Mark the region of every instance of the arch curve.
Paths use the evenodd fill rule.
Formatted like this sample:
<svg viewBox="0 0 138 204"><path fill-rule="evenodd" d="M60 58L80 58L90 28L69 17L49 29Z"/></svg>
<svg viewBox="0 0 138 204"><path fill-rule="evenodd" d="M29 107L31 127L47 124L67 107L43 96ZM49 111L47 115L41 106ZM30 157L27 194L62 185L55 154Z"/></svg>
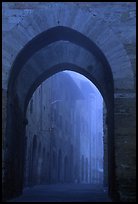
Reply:
<svg viewBox="0 0 138 204"><path fill-rule="evenodd" d="M55 27L45 31L34 38L24 46L24 47L17 56L12 66L11 72L10 75L8 89L10 90L11 87L14 87L14 83L16 80L21 70L25 64L28 60L30 58L38 51L43 48L48 46L50 44L57 41L68 41L73 43L82 47L88 51L97 58L100 59L102 65L104 69L105 74L109 75L109 79L113 80L112 72L109 64L101 50L99 49L95 43L85 36L79 32L70 28L61 26L56 26L58 27Z"/></svg>
<svg viewBox="0 0 138 204"><path fill-rule="evenodd" d="M76 66L75 64L67 63L60 63L62 64L58 64L52 67L51 67L43 73L38 77L30 88L26 96L25 102L24 111L26 114L27 107L30 100L33 94L39 85L47 79L53 75L61 71L63 71L68 70L77 72L83 75L91 81L97 88L100 92L104 99L107 109L109 109L113 106L112 102L114 101L107 99L110 98L111 100L111 94L113 98L113 91L112 89L110 94L109 92L109 96L107 96L104 92L104 91L98 81L87 71L84 68Z"/></svg>
<svg viewBox="0 0 138 204"><path fill-rule="evenodd" d="M28 42L43 32L47 30L52 29L55 27L68 27L77 31L88 37L91 40L98 46L105 55L111 67L114 79L115 79L119 76L121 81L122 80L127 77L133 78L133 71L132 73L131 63L129 58L120 40L110 27L106 23L103 19L98 19L94 17L88 12L80 8L70 4L70 9L69 11L68 6L64 5L64 12L62 8L62 3L58 3L55 10L53 5L47 7L47 8L36 11L34 11L30 14L23 18L24 19L18 23L20 24L14 26L12 30L7 34L3 36L3 45L4 55L7 54L6 58L4 58L3 63L6 68L8 73L7 77L9 76L9 72L13 63L17 55L24 47ZM3 87L5 87L7 82L8 78L6 78L6 82L3 82ZM123 86L123 83L118 85L115 80L115 86ZM11 56L9 53L9 48L13 51ZM128 86L132 88L133 84L130 84ZM126 70L129 70L129 73L126 73ZM80 24L81 21L86 22ZM50 24L48 19L51 19ZM42 20L45 19L45 21Z"/></svg>
<svg viewBox="0 0 138 204"><path fill-rule="evenodd" d="M14 116L15 111L19 112L19 116L25 117L24 108L26 109L28 103L31 96L34 91L42 81L51 76L55 73L59 71L68 70L76 71L82 74L95 83L97 87L102 94L106 102L108 109L108 115L110 119L109 124L109 140L108 140L110 144L109 149L109 155L110 173L109 177L110 183L110 191L113 191L115 187L114 181L110 180L114 178L114 157L113 134L113 110L114 88L112 71L109 63L105 56L99 47L92 40L82 33L72 28L65 26L56 26L44 31L38 35L25 45L16 58L12 66L8 87L8 97L9 95L8 104L8 114L9 114L7 126L7 135L11 135L11 139L16 133L17 127L16 123L20 123L20 126L22 130L22 142L24 139L25 131L25 127L22 123L22 120L17 122L19 118ZM69 60L65 61L65 60L57 61L58 63L51 67L47 64L47 70L43 69L42 76L35 67L31 64L27 64L30 59L34 60L33 56L39 52L41 52L41 48L47 47L47 51L50 44L54 49L54 45L58 40L60 46L62 41L68 41L82 48L89 53L96 59L96 62L100 62L100 64L95 72L91 69L91 64L87 67L81 67L74 63L69 62ZM28 91L25 96L25 101L21 104L17 92L18 89L17 82L21 73L22 69L26 69L25 70L26 81L29 81L29 77L27 76L27 72L28 66L31 70L31 65L33 71L34 77L32 81L32 85L28 86ZM63 59L67 59L67 54L64 54L64 48L62 53L65 58ZM19 105L16 108L15 102L15 98ZM13 129L12 133L9 133L9 129ZM7 181L7 186L12 184ZM50 57L52 52L48 52ZM10 106L12 100L13 107ZM80 60L82 56L80 54L79 58ZM22 99L24 94L21 94ZM43 62L43 67L45 67L44 64ZM14 189L15 191L18 189Z"/></svg>

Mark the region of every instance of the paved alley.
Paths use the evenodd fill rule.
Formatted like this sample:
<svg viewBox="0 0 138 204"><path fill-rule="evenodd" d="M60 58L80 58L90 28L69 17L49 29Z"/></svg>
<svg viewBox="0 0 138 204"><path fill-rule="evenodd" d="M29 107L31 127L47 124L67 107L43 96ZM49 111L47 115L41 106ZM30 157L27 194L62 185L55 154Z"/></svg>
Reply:
<svg viewBox="0 0 138 204"><path fill-rule="evenodd" d="M107 194L107 191L102 188L103 187L97 186L96 187L90 184L56 184L54 185L45 185L35 186L31 188L25 188L23 192L23 195L17 198L10 201L11 202L112 202L109 198Z"/></svg>

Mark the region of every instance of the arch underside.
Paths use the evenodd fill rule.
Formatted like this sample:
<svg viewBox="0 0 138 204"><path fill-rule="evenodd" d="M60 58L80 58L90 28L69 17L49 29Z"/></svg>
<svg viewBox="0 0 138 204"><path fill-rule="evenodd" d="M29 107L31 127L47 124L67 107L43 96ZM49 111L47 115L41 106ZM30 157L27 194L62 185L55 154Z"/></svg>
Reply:
<svg viewBox="0 0 138 204"><path fill-rule="evenodd" d="M21 139L18 137L17 143L18 141L20 143L24 141L25 133L25 128L24 119L27 106L32 95L38 86L45 80L49 77L56 73L60 71L66 70L70 70L78 72L85 76L95 84L101 93L105 101L107 108L108 113L110 120L108 125L110 133L108 142L110 143L109 150L110 154L109 155L110 172L109 179L110 190L114 189L113 181L111 181L111 176L113 179L114 171L114 158L113 135L113 105L114 93L113 78L110 66L104 55L98 47L92 41L82 34L72 29L65 27L60 26L51 29L42 33L35 38L26 45L21 51L16 58L13 64L9 81L8 88L9 99L8 100L8 105L9 115L7 125L7 139L10 134L10 138L18 136L16 133L19 125L20 129ZM20 151L24 152L23 147ZM12 128L12 132L10 132L10 128ZM15 192L18 189L14 188ZM21 115L22 120L19 119ZM12 108L9 107L13 104ZM19 114L15 114L16 111ZM9 183L6 185L12 185ZM12 144L14 146L13 141Z"/></svg>
<svg viewBox="0 0 138 204"><path fill-rule="evenodd" d="M88 49L92 46L88 44L89 40L82 40L82 36L76 35L78 37L75 37L75 33L71 32L70 33L70 29L81 33L85 36L92 41L99 47L106 57L111 68L113 74L115 86L117 88L122 88L126 87L124 79L131 79L128 81L132 81L133 75L130 59L129 59L125 49L119 39L108 25L102 19L98 19L92 16L89 12L85 12L81 9L70 4L70 9L68 9L68 6L64 5L64 9L63 11L62 6L59 2L56 6L56 9L52 6L37 11L33 11L30 15L27 16L17 25L8 33L4 33L3 40L3 65L6 71L6 78L3 82L3 87L8 86L4 83L7 83L8 77L13 73L14 77L17 74L12 72L11 70L11 74L9 72L14 61L16 57L20 51L26 47L26 55L24 55L23 59L19 58L18 65L18 69L14 72L18 72L20 70L19 66L23 66L23 62L27 60L25 56L31 56L34 48L39 50L40 47L45 47L49 44L60 40L74 42L79 46L81 42L85 48ZM134 84L133 82L126 83L128 88L132 88ZM26 44L32 41L33 38L34 46L29 46ZM36 41L37 36L41 34L41 40ZM93 47L93 55L95 52L94 45ZM11 50L12 54L8 51ZM78 55L76 52L76 56Z"/></svg>
<svg viewBox="0 0 138 204"><path fill-rule="evenodd" d="M17 57L13 65L11 72L9 83L9 90L14 89L19 97L19 102L24 110L24 103L29 100L28 96L31 96L30 90L35 90L34 84L39 84L51 74L51 75L59 71L68 69L76 71L81 72L93 82L94 82L97 87L102 94L105 101L109 101L113 103L113 78L110 66L101 50L89 39L85 36L78 32L72 29L65 27L59 26L44 32L35 38L24 47Z"/></svg>
<svg viewBox="0 0 138 204"><path fill-rule="evenodd" d="M25 17L8 32L3 32L2 47L3 45L3 56L2 60L4 77L2 86L7 91L8 89L7 116L7 121L6 134L4 143L5 149L5 162L7 166L5 171L7 176L4 186L4 196L6 200L14 196L21 194L22 188L22 176L23 156L24 150L23 146L25 138L25 129L24 118L27 105L35 89L46 79L56 73L63 70L70 70L78 72L85 76L95 84L103 96L108 112L107 111L108 139L108 152L109 174L108 178L110 191L115 191L115 178L114 143L114 116L113 99L114 91L123 90L131 90L134 86L132 66L129 58L126 52L121 41L111 28L105 22L99 15L93 16L91 12L86 11L77 6L70 5L64 4L64 9L61 1L56 4L55 2L44 9L37 9ZM10 24L6 26L10 28ZM18 161L14 161L17 157ZM15 162L19 163L15 166ZM101 52L97 49L100 48Z"/></svg>

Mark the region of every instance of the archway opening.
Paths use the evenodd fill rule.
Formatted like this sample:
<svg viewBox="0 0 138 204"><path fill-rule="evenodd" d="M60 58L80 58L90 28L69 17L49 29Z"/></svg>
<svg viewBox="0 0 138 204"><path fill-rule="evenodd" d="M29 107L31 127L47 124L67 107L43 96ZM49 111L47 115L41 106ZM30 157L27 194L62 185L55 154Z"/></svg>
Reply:
<svg viewBox="0 0 138 204"><path fill-rule="evenodd" d="M105 186L108 187L108 170L107 147L107 138L104 134L105 125L106 109L102 96L96 87L85 77L78 73L71 71L62 71L64 72L59 72L49 78L40 85L33 94L28 105L26 116L28 123L26 127L27 146L26 146L25 187L42 184L44 185L55 184L92 184L95 189L99 186L104 189ZM38 154L36 160L40 159L43 164L43 168L40 168L41 164L36 161L36 167L34 167L37 177L30 183L29 173L32 168L31 163L28 159L30 151L31 143L33 142L34 134L38 135L37 137L38 141L42 144L41 149L45 149L45 154L41 154L41 151L39 147ZM49 157L45 156L49 154ZM38 169L40 170L38 175Z"/></svg>
<svg viewBox="0 0 138 204"><path fill-rule="evenodd" d="M7 150L5 154L5 159L7 163L6 173L4 190L6 199L11 198L18 195L22 192L23 186L24 153L26 140L25 135L25 126L27 125L26 114L26 109L30 99L36 88L46 79L59 71L70 70L83 74L95 84L101 93L105 101L108 115L107 122L108 120L108 143L110 143L108 150L108 170L109 168L108 177L109 191L113 194L115 189L114 170L114 157L113 124L114 126L113 117L113 80L110 67L105 57L99 48L88 38L75 30L62 26L58 26L42 33L28 43L18 55L13 64L9 81L8 92L7 114L8 116L6 132L6 142ZM54 44L59 50L60 47L65 48L66 41L67 39L70 45L70 53L75 53L82 48L83 57L84 56L88 55L88 61L80 55L75 65L73 56L68 57L68 56L64 49L61 52L63 59L59 60L55 56L51 55ZM42 60L40 63L40 56L43 56L43 59L49 59L44 57L46 55L50 56L52 64ZM21 159L18 158L18 165L21 169L16 173L15 159L17 154ZM50 154L48 151L46 154L50 161ZM12 175L11 177L11 169L15 169ZM17 181L16 176L17 174L19 179ZM44 48L44 54L41 48ZM15 140L17 145L15 149ZM75 44L75 48L71 43ZM39 60L37 64L35 60ZM50 175L50 171L46 173ZM48 48L50 44L51 49ZM82 58L82 65L80 62ZM12 184L12 183L14 183L14 189ZM55 43L59 40L58 44ZM20 137L16 136L20 134ZM96 69L92 68L96 67Z"/></svg>

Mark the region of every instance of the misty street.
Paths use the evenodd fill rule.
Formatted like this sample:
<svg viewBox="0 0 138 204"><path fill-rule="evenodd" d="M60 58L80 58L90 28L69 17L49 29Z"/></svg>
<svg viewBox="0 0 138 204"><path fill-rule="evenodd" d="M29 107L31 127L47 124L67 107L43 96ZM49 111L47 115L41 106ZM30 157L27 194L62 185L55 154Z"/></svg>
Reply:
<svg viewBox="0 0 138 204"><path fill-rule="evenodd" d="M108 197L107 192L102 187L98 185L86 184L55 184L51 185L43 185L35 186L31 188L25 188L22 196L12 200L11 202L112 202Z"/></svg>

